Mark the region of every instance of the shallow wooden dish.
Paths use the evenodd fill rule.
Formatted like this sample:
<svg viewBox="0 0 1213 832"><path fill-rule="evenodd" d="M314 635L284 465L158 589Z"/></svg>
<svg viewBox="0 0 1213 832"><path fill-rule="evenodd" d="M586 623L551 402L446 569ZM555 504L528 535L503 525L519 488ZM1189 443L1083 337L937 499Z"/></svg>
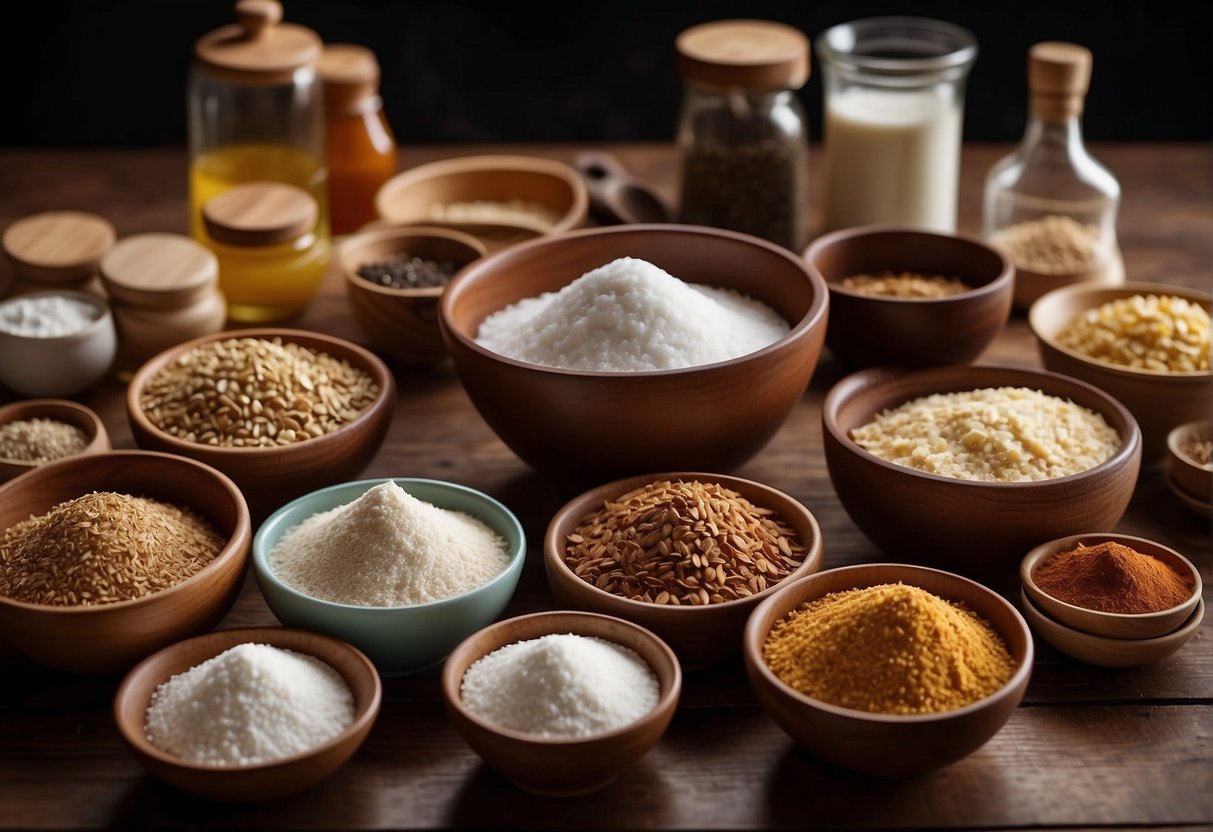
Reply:
<svg viewBox="0 0 1213 832"><path fill-rule="evenodd" d="M868 564L824 571L783 587L754 610L744 631L744 654L747 673L762 706L798 744L836 765L866 774L884 776L908 776L947 765L977 750L1004 725L1025 695L1035 650L1026 622L1009 602L982 585L947 572L901 564ZM963 602L991 625L1005 643L1017 669L1005 685L994 694L962 708L940 713L913 715L878 714L836 706L802 694L778 678L764 661L762 647L773 625L800 604L837 591L899 582L921 588L947 600Z"/></svg>
<svg viewBox="0 0 1213 832"><path fill-rule="evenodd" d="M418 288L395 288L379 285L359 276L358 271L363 265L402 254L451 263L461 268L487 253L484 243L472 236L449 228L417 226L398 226L364 231L349 237L337 247L336 262L345 280L346 291L356 320L378 354L406 365L427 365L444 359L447 355L438 320L438 302L446 286Z"/></svg>
<svg viewBox="0 0 1213 832"><path fill-rule="evenodd" d="M448 718L469 746L491 766L521 788L539 794L565 796L587 794L602 788L622 773L657 743L673 716L681 693L682 673L673 652L657 636L639 626L617 618L582 612L555 611L537 613L504 620L478 631L456 647L444 664L441 678L442 694ZM632 649L643 658L659 681L660 691L657 705L638 721L617 730L582 739L546 739L493 725L470 713L461 703L461 682L469 665L502 646L555 633L566 633L601 638Z"/></svg>
<svg viewBox="0 0 1213 832"><path fill-rule="evenodd" d="M15 402L0 407L0 425L38 418L50 419L71 425L83 431L89 442L76 456L101 453L111 450L111 441L104 424L96 413L88 407L70 400L56 399L34 399ZM0 483L38 467L39 463L0 459Z"/></svg>
<svg viewBox="0 0 1213 832"><path fill-rule="evenodd" d="M168 589L138 599L104 605L68 607L28 604L0 596L0 632L9 645L40 663L60 669L82 672L124 669L168 643L210 630L222 619L239 595L252 536L249 512L243 496L231 480L213 468L179 456L141 451L126 450L72 457L43 465L0 487L0 530L34 515L42 514L60 503L94 491L113 491L152 498L189 508L208 519L228 541L214 561L192 577Z"/></svg>
<svg viewBox="0 0 1213 832"><path fill-rule="evenodd" d="M214 800L235 801L267 800L299 792L323 780L345 763L364 741L378 714L382 695L379 677L370 661L356 649L336 639L306 631L277 628L252 628L220 631L173 644L145 659L125 676L115 696L113 711L119 734L148 773L185 791ZM312 656L325 662L342 676L353 693L355 713L353 722L342 733L322 745L301 754L258 765L242 766L206 766L190 762L156 748L146 737L144 726L147 708L157 687L176 675L242 643L266 644Z"/></svg>
<svg viewBox="0 0 1213 832"><path fill-rule="evenodd" d="M559 605L623 618L651 630L671 646L685 670L700 669L737 653L741 648L741 636L751 611L781 586L818 571L825 556L821 531L813 514L803 504L783 492L750 480L716 474L689 472L674 472L635 476L592 488L564 505L552 518L544 535L544 562L549 588ZM668 478L718 483L737 492L757 506L772 509L783 522L794 529L806 550L803 564L782 581L748 598L701 606L669 606L628 599L601 589L577 576L565 563L566 540L585 515L602 508L604 502L651 483Z"/></svg>
<svg viewBox="0 0 1213 832"><path fill-rule="evenodd" d="M827 347L846 365L856 369L875 365L932 366L967 363L977 358L1002 330L1010 313L1015 273L1007 257L978 239L894 226L868 226L831 232L809 244L804 255L810 269L821 275L830 288L831 322L826 334ZM904 298L870 295L843 288L843 279L858 274L879 274L891 271L960 278L971 290L942 298Z"/></svg>
<svg viewBox="0 0 1213 832"><path fill-rule="evenodd" d="M824 340L829 300L824 281L809 273L803 259L774 244L736 232L686 225L636 225L582 230L523 243L471 264L452 281L439 306L443 333L458 374L474 405L497 435L529 465L560 480L587 485L649 470L730 470L756 455L782 426L808 385ZM676 370L608 373L565 370L521 362L488 350L474 341L483 319L520 300L562 288L585 273L626 255L647 260L686 282L733 289L770 305L790 323L791 331L771 346L731 360Z"/></svg>
<svg viewBox="0 0 1213 832"><path fill-rule="evenodd" d="M1058 289L1044 295L1032 305L1028 319L1046 369L1074 377L1100 388L1124 404L1137 420L1143 435L1143 465L1148 467L1162 462L1166 454L1166 436L1173 427L1188 422L1209 419L1213 400L1213 371L1165 373L1133 369L1096 360L1057 343L1056 337L1077 315L1111 301L1137 294L1169 294L1203 304L1207 310L1213 298L1208 292L1156 283L1130 282L1113 288L1080 284Z"/></svg>
<svg viewBox="0 0 1213 832"><path fill-rule="evenodd" d="M1213 464L1201 465L1182 451L1181 446L1187 442L1213 439L1213 420L1205 419L1179 425L1169 431L1166 439L1167 449L1167 472L1173 487L1188 495L1194 502L1208 504L1213 500Z"/></svg>
<svg viewBox="0 0 1213 832"><path fill-rule="evenodd" d="M1117 401L1089 384L1054 373L1019 368L967 365L911 371L872 367L843 378L828 392L822 408L823 440L828 471L842 505L858 527L886 553L915 562L943 566L968 575L1010 576L1023 553L1041 541L1084 531L1112 530L1127 507L1135 486L1141 459L1141 439L1133 416ZM925 395L1001 386L1026 387L1069 400L1103 415L1122 437L1122 447L1103 464L1071 476L1034 482L1004 483L965 481L900 466L865 451L850 438L850 431L872 420L880 412Z"/></svg>
<svg viewBox="0 0 1213 832"><path fill-rule="evenodd" d="M1033 604L1025 589L1021 588L1020 599L1025 617L1037 634L1060 652L1087 664L1108 667L1133 667L1152 663L1166 658L1180 649L1197 631L1203 619L1205 608L1203 599L1199 598L1195 610L1179 628L1163 636L1146 639L1127 639L1102 637L1078 630L1056 621Z"/></svg>
<svg viewBox="0 0 1213 832"><path fill-rule="evenodd" d="M393 374L382 360L371 352L345 340L323 334L290 329L261 328L226 331L197 338L168 349L149 360L136 373L126 392L127 417L136 442L141 448L164 451L198 460L225 472L241 488L256 517L263 517L271 510L301 494L334 483L351 479L363 470L380 448L392 421L396 400L396 388ZM217 447L181 440L159 429L146 417L140 404L143 389L160 370L200 344L246 337L270 339L276 337L344 360L370 374L380 391L372 405L354 420L333 433L289 445L263 448Z"/></svg>
<svg viewBox="0 0 1213 832"><path fill-rule="evenodd" d="M1111 638L1130 639L1156 638L1172 632L1188 619L1200 600L1203 588L1200 573L1190 561L1175 550L1144 538L1114 533L1089 533L1068 536L1039 545L1030 551L1021 562L1020 575L1023 590L1037 608L1063 624L1089 634ZM1033 575L1037 568L1055 554L1073 549L1080 543L1090 546L1107 541L1115 541L1144 554L1151 555L1174 569L1191 586L1192 594L1184 603L1160 612L1144 614L1116 614L1076 606L1049 595L1036 584Z"/></svg>

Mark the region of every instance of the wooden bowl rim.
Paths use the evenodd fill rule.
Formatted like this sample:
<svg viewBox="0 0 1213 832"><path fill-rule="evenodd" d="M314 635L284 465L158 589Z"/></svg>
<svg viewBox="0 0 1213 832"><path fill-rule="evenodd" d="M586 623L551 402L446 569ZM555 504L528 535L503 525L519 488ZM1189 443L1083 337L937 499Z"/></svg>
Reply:
<svg viewBox="0 0 1213 832"><path fill-rule="evenodd" d="M679 660L666 642L650 630L638 624L616 616L577 610L547 610L497 621L471 634L457 645L444 661L440 680L443 699L468 721L485 731L534 749L575 749L579 747L591 748L618 738L639 732L676 708L681 692L683 674ZM616 729L581 738L546 738L518 731L486 721L466 709L460 693L463 673L456 678L455 667L470 651L472 641L523 620L546 624L545 619L551 619L550 629L527 639L570 632L569 628L555 625L555 619L571 617L585 622L592 629L597 622L609 621L621 626L633 636L636 642L647 642L656 649L672 680L668 687L660 691L657 704L635 721ZM631 643L625 644L603 636L594 636L638 652ZM468 661L468 666L487 655L483 653ZM659 675L656 668L649 666L655 677Z"/></svg>
<svg viewBox="0 0 1213 832"><path fill-rule="evenodd" d="M114 325L110 305L106 300L84 291L72 289L56 289L52 288L13 295L0 300L0 305L19 299L32 299L42 297L66 297L85 302L100 312L99 316L82 328L63 335L55 336L33 336L14 333L0 330L0 337L21 341L56 343L86 339L102 329L113 329Z"/></svg>
<svg viewBox="0 0 1213 832"><path fill-rule="evenodd" d="M85 405L68 399L56 398L37 398L14 401L0 406L0 427L13 422L37 418L49 418L64 421L56 415L69 410L90 427L85 431L88 442L85 448L68 456L40 463L0 458L0 468L7 466L14 470L22 469L27 471L59 460L94 454L110 449L111 440L104 423L96 412ZM78 423L72 422L73 427L82 427Z"/></svg>
<svg viewBox="0 0 1213 832"><path fill-rule="evenodd" d="M367 728L377 717L382 702L382 682L371 660L353 645L331 636L296 628L274 627L255 627L215 631L171 644L143 659L125 674L114 696L112 711L114 722L123 739L141 753L177 770L223 774L244 774L284 768L323 754L349 741L351 736ZM153 684L140 678L150 664L162 659L165 654L178 652L189 646L207 641L226 641L234 637L240 638L239 642L215 650L208 658L213 658L231 647L247 643L265 644L305 654L321 661L338 673L352 690L354 686L348 678L324 656L284 644L302 636L325 645L327 655L346 653L363 676L372 683L372 694L362 707L356 707L354 718L350 725L322 744L290 756L250 765L204 765L181 758L159 749L146 738L141 724L136 731L121 714L121 706L125 700L137 696L150 687L152 693L169 678L161 678Z"/></svg>
<svg viewBox="0 0 1213 832"><path fill-rule="evenodd" d="M1177 629L1158 637L1143 639L1125 639L1094 635L1072 627L1061 622L1038 607L1027 593L1026 589L1021 586L1020 599L1024 606L1026 617L1032 621L1057 632L1063 632L1086 643L1093 648L1123 651L1126 645L1144 648L1161 647L1176 641L1182 642L1190 638L1203 621L1205 610L1204 598L1197 595L1198 601L1194 610ZM1061 652L1073 656L1060 648L1056 648Z"/></svg>
<svg viewBox="0 0 1213 832"><path fill-rule="evenodd" d="M337 244L337 266L347 282L359 290L390 298L438 298L445 291L446 285L414 288L385 286L371 282L360 276L356 270L345 268L344 260L349 253L360 246L385 240L408 238L438 238L468 246L476 255L458 268L456 272L487 255L487 247L479 238L457 229L435 226L394 224L356 232Z"/></svg>

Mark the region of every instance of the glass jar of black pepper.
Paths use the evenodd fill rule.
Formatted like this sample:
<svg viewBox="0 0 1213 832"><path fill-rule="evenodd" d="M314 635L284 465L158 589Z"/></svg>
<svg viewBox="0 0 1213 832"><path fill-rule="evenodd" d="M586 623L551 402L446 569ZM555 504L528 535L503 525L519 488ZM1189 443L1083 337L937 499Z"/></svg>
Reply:
<svg viewBox="0 0 1213 832"><path fill-rule="evenodd" d="M799 29L775 22L756 20L724 20L697 25L682 32L676 39L678 66L686 82L677 139L682 155L680 222L732 229L762 237L799 253L807 243L807 212L808 122L797 92L809 76L809 40Z"/></svg>

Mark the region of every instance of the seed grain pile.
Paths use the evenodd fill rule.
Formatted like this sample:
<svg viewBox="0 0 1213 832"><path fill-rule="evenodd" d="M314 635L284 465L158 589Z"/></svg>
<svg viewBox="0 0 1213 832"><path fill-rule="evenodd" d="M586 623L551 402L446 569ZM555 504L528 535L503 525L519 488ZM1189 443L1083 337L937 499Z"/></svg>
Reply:
<svg viewBox="0 0 1213 832"><path fill-rule="evenodd" d="M269 567L284 583L312 597L344 604L363 606L399 606L426 603L462 594L491 580L507 567L510 560L505 540L484 522L465 513L446 510L418 499L390 480L371 488L355 501L314 515L283 535L269 555Z"/></svg>
<svg viewBox="0 0 1213 832"><path fill-rule="evenodd" d="M947 601L923 589L898 583L832 593L800 606L774 625L763 646L763 658L778 678L802 693L828 703L857 710L890 714L920 714L954 710L989 696L1006 684L1016 667L1001 638L988 623L962 605Z"/></svg>
<svg viewBox="0 0 1213 832"><path fill-rule="evenodd" d="M850 431L853 441L869 452L893 463L925 472L965 480L1005 482L1039 481L1071 475L1091 468L1110 458L1122 445L1118 432L1099 414L1068 401L1026 388L1003 387L925 396L883 412L871 422Z"/></svg>
<svg viewBox="0 0 1213 832"><path fill-rule="evenodd" d="M803 562L805 548L795 533L767 508L756 506L736 492L714 482L658 480L605 503L602 509L586 515L568 537L564 561L578 577L605 591L633 600L672 605L702 605L726 602L753 595L783 580Z"/></svg>
<svg viewBox="0 0 1213 832"><path fill-rule="evenodd" d="M639 372L674 369L717 362L753 352L775 342L790 330L787 321L767 305L727 289L688 284L648 262L634 258L620 258L583 275L555 293L524 299L485 318L475 340L494 352L529 363L567 369L600 372Z"/></svg>
<svg viewBox="0 0 1213 832"><path fill-rule="evenodd" d="M890 271L879 274L859 274L846 277L841 281L842 287L847 290L869 295L902 298L934 298L945 297L969 291L971 287L958 278L939 275L926 275L910 272L894 273Z"/></svg>
<svg viewBox="0 0 1213 832"><path fill-rule="evenodd" d="M1199 304L1177 296L1136 294L1130 297L1116 299L1082 313L1056 336L1059 344L1106 363L1133 368L1161 372L1209 371L1211 332L1209 311Z"/></svg>
<svg viewBox="0 0 1213 832"><path fill-rule="evenodd" d="M1101 258L1099 229L1097 225L1080 223L1070 217L1061 215L1049 215L1042 218L1012 225L991 235L990 242L1007 253L1017 268L1039 273L1055 275L1086 271L1096 266Z"/></svg>
<svg viewBox="0 0 1213 832"><path fill-rule="evenodd" d="M249 766L296 755L329 741L351 724L354 718L353 694L339 673L315 657L263 644L243 643L167 680L156 689L145 716L145 736L156 748L188 761L209 766Z"/></svg>
<svg viewBox="0 0 1213 832"><path fill-rule="evenodd" d="M454 263L401 254L395 257L361 265L357 270L357 274L362 278L377 285L392 288L426 288L443 286L450 282L458 268Z"/></svg>
<svg viewBox="0 0 1213 832"><path fill-rule="evenodd" d="M1207 439L1202 440L1193 440L1181 444L1180 449L1182 453L1200 465L1208 466L1213 455L1213 440Z"/></svg>
<svg viewBox="0 0 1213 832"><path fill-rule="evenodd" d="M7 529L0 538L0 594L25 603L63 606L98 605L140 598L178 584L200 571L220 553L225 540L209 523L186 509L151 499L110 492L94 492L56 506L47 513L25 520Z"/></svg>
<svg viewBox="0 0 1213 832"><path fill-rule="evenodd" d="M179 357L149 380L139 405L152 423L173 436L184 441L227 447L260 447L286 445L332 433L357 418L374 402L379 387L368 374L345 361L282 339L237 337L200 345Z"/></svg>
<svg viewBox="0 0 1213 832"><path fill-rule="evenodd" d="M461 682L461 699L472 714L498 726L546 738L583 738L621 728L636 721L654 708L659 698L659 682L644 660L633 650L603 639L569 634L550 634L538 638L509 644L486 655L469 666Z"/></svg>
<svg viewBox="0 0 1213 832"><path fill-rule="evenodd" d="M543 204L535 201L514 199L502 201L488 200L476 200L447 203L435 203L430 206L429 214L431 221L464 224L506 225L525 228L542 233L550 232L559 218L556 213Z"/></svg>
<svg viewBox="0 0 1213 832"><path fill-rule="evenodd" d="M40 464L79 453L88 446L88 438L84 431L73 425L47 418L34 418L26 420L16 420L0 426L0 460Z"/></svg>

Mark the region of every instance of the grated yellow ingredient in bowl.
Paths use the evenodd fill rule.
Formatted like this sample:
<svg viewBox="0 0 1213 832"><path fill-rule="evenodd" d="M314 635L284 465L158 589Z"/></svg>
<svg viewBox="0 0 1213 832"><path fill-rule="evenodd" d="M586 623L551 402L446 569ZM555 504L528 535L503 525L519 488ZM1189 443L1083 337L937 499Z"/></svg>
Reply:
<svg viewBox="0 0 1213 832"><path fill-rule="evenodd" d="M1108 302L1082 313L1057 335L1058 344L1105 363L1137 369L1160 372L1197 372L1210 370L1210 313L1200 304L1174 295L1137 294Z"/></svg>

